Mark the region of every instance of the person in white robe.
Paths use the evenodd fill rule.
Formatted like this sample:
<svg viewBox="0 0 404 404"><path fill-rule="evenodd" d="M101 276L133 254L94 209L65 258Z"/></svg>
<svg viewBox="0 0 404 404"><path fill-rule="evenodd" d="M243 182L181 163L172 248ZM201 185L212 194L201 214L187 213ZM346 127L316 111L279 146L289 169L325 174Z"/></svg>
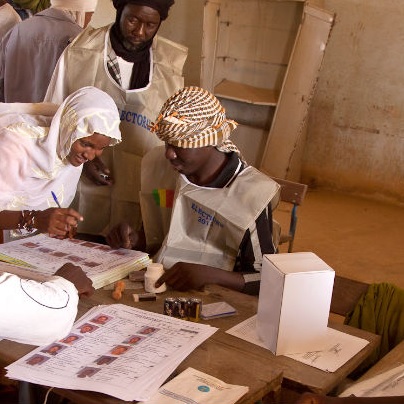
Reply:
<svg viewBox="0 0 404 404"><path fill-rule="evenodd" d="M8 271L10 266L4 263L0 263L0 339L7 339L22 343L34 345L44 345L67 336L76 318L78 301L80 296L90 296L94 291L91 281L79 267L69 263L60 268L52 277L43 282L34 280L24 279Z"/></svg>
<svg viewBox="0 0 404 404"><path fill-rule="evenodd" d="M0 229L24 231L29 233L36 229L60 237L65 237L71 226L77 226L77 222L83 219L79 213L69 207L74 197L84 163L101 155L105 148L116 145L121 141L119 113L113 100L108 94L94 87L85 87L73 93L59 106L47 103L27 104L12 103L0 104Z"/></svg>

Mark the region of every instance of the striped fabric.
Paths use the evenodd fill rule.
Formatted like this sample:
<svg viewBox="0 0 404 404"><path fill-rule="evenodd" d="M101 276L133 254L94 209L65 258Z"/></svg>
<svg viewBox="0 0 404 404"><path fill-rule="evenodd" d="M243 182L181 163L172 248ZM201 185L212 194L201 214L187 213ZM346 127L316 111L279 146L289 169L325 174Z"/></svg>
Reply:
<svg viewBox="0 0 404 404"><path fill-rule="evenodd" d="M161 140L174 146L184 148L198 148L208 146L214 146L219 150L223 152L229 152L234 151L240 154L239 150L229 139L231 132L239 125L234 121L226 118L225 110L216 97L208 91L201 88L192 86L183 88L173 95L165 102L155 123L151 124L151 131L155 133Z"/></svg>
<svg viewBox="0 0 404 404"><path fill-rule="evenodd" d="M152 193L153 197L153 198L158 206L162 207L171 208L173 207L174 194L174 190L172 189L153 189Z"/></svg>
<svg viewBox="0 0 404 404"><path fill-rule="evenodd" d="M119 65L116 55L112 48L111 48L108 54L107 59L107 67L109 72L114 80L121 86L122 86L122 82Z"/></svg>

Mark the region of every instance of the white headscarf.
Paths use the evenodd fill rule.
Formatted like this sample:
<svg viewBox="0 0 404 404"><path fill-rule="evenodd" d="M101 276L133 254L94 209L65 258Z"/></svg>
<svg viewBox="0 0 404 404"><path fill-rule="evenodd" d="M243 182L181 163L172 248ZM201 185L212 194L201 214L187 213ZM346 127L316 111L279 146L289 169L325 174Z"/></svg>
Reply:
<svg viewBox="0 0 404 404"><path fill-rule="evenodd" d="M94 87L84 87L67 97L59 107L49 103L27 104L16 103L0 104L0 210L42 210L55 205L51 194L52 190L57 196L61 205L66 208L72 202L83 166L75 167L66 160L72 145L78 139L90 136L95 132L111 137L110 146L115 145L121 141L119 113L115 103L109 95Z"/></svg>
<svg viewBox="0 0 404 404"><path fill-rule="evenodd" d="M51 0L51 6L54 7L62 8L70 10L75 11L94 12L97 5L98 0Z"/></svg>
<svg viewBox="0 0 404 404"><path fill-rule="evenodd" d="M84 27L85 19L85 12L94 12L97 6L98 0L51 0L51 7L64 10L68 13L79 26Z"/></svg>

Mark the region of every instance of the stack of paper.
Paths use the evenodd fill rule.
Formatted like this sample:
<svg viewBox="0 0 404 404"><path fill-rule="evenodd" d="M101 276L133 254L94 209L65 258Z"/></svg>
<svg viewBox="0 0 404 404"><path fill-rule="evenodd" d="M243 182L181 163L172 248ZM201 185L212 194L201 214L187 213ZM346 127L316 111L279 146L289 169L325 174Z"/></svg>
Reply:
<svg viewBox="0 0 404 404"><path fill-rule="evenodd" d="M12 272L21 276L37 279L36 274L48 276L53 275L63 264L70 262L81 267L93 283L95 290L125 277L132 271L141 269L147 266L151 261L147 253L125 249L111 249L109 246L76 239L67 239L61 240L49 237L45 233L31 237L0 244L0 260L19 266Z"/></svg>
<svg viewBox="0 0 404 404"><path fill-rule="evenodd" d="M359 397L393 397L404 396L404 365L399 365L378 375L360 382L355 383L341 394L340 397L348 397L352 395Z"/></svg>
<svg viewBox="0 0 404 404"><path fill-rule="evenodd" d="M76 322L71 331L66 337L47 346L38 348L6 368L10 378L48 386L70 389L97 391L128 401L136 400L145 401L151 397L184 359L199 345L218 329L207 325L185 321L160 314L145 311L121 304L96 307Z"/></svg>

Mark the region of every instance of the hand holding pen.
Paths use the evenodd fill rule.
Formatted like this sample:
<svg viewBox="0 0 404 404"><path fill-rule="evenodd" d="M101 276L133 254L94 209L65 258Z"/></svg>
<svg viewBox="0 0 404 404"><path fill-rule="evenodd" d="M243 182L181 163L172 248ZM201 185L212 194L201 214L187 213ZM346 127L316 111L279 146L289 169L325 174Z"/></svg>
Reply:
<svg viewBox="0 0 404 404"><path fill-rule="evenodd" d="M35 217L34 228L43 233L49 233L50 236L61 239L69 237L69 233L73 235L71 232L76 230L78 222L83 220L83 217L78 212L71 208L60 208L49 208L45 210L37 210L34 214Z"/></svg>
<svg viewBox="0 0 404 404"><path fill-rule="evenodd" d="M55 194L52 191L52 196L58 208L49 208L45 210L35 212L35 227L40 231L49 233L50 237L65 238L73 235L77 227L78 222L83 220L83 218L76 210L69 208L62 208Z"/></svg>

